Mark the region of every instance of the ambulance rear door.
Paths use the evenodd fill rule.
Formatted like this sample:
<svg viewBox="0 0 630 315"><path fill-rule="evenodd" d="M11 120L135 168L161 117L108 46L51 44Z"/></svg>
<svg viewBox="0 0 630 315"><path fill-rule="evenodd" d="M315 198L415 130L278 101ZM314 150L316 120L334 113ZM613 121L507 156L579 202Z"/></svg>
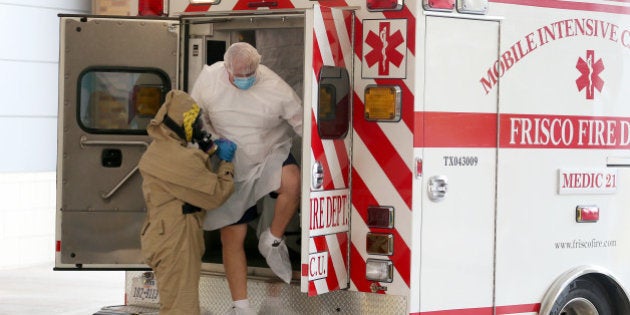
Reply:
<svg viewBox="0 0 630 315"><path fill-rule="evenodd" d="M150 19L79 16L60 16L60 45L57 190L56 223L56 269L94 268L105 269L122 269L145 268L140 252L140 228L145 216L145 205L141 190L141 177L138 171L138 161L150 142L145 128L162 103L167 92L177 86L179 33L178 20L160 18Z"/></svg>
<svg viewBox="0 0 630 315"><path fill-rule="evenodd" d="M349 262L348 255L350 240L349 226L350 212L350 187L351 117L353 50L352 40L354 16L354 11L326 7L315 5L313 10L307 10L305 20L305 108L302 159L304 164L302 170L303 176L301 214L302 229L301 280L301 290L309 295L317 295L349 287Z"/></svg>

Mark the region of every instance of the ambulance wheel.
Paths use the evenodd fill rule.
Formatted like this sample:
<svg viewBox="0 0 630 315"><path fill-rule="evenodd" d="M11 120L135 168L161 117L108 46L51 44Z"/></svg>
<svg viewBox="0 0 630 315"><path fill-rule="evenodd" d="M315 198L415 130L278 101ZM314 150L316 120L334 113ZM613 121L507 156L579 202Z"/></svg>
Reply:
<svg viewBox="0 0 630 315"><path fill-rule="evenodd" d="M608 293L604 287L598 282L588 278L578 278L565 288L556 301L549 315L610 315L614 314L611 308L611 302Z"/></svg>

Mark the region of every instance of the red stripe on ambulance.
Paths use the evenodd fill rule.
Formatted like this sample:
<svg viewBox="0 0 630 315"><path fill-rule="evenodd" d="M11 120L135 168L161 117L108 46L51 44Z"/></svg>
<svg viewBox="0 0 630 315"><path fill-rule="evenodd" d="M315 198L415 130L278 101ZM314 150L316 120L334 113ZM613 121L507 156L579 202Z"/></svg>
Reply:
<svg viewBox="0 0 630 315"><path fill-rule="evenodd" d="M312 133L311 138L311 151L313 155L314 160L320 162L322 166L324 174L323 183L323 189L326 190L334 189L334 184L332 178L329 164L325 154L323 145L322 141L316 133ZM311 110L311 121L312 125L316 125L316 114Z"/></svg>
<svg viewBox="0 0 630 315"><path fill-rule="evenodd" d="M322 18L324 26L326 30L326 34L328 41L329 48L332 55L332 59L335 66L341 67L345 67L344 56L341 47L341 43L335 27L334 20L332 14L331 8L327 7L321 7Z"/></svg>
<svg viewBox="0 0 630 315"><path fill-rule="evenodd" d="M326 276L325 280L327 285L327 289L331 292L340 288L339 282L336 275L335 270L332 259L330 253L329 254L329 258L327 261L326 272ZM326 236L321 236L312 238L315 244L316 252L329 252L328 242L327 241ZM313 295L317 295L323 292L315 291L314 290ZM323 266L319 266L320 269L324 268ZM311 295L311 292L308 293Z"/></svg>
<svg viewBox="0 0 630 315"><path fill-rule="evenodd" d="M366 145L372 156L383 170L388 170L386 173L389 180L393 186L397 188L397 191L391 193L398 193L405 202L409 209L411 209L412 191L411 193L412 181L412 172L407 164L397 152L396 148L392 144L390 140L377 123L366 121L363 116L363 104L355 93L353 120L354 122L353 126L356 134Z"/></svg>
<svg viewBox="0 0 630 315"><path fill-rule="evenodd" d="M630 149L630 117L606 117L554 115L510 114L501 114L497 117L494 113L431 112L415 112L414 147L478 147L495 148L498 144L500 148L567 149ZM498 126L502 126L497 134Z"/></svg>
<svg viewBox="0 0 630 315"><path fill-rule="evenodd" d="M189 5L185 8L185 12L202 12L207 11L210 9L211 5L201 4L187 4Z"/></svg>
<svg viewBox="0 0 630 315"><path fill-rule="evenodd" d="M416 19L413 13L409 11L408 6L404 6L402 10L398 11L383 11L384 16L388 19L407 19L407 48L412 55L415 55L415 35Z"/></svg>
<svg viewBox="0 0 630 315"><path fill-rule="evenodd" d="M413 313L409 315L486 315L490 315L495 314L494 311L496 311L496 315L504 315L513 314L528 313L539 312L541 304L539 303L535 303L533 304L509 305L502 306L498 306L494 309L490 307L472 308L462 309L442 310Z"/></svg>
<svg viewBox="0 0 630 315"><path fill-rule="evenodd" d="M496 147L497 141L497 118L495 113L468 113L436 112L415 112L414 148L416 147Z"/></svg>
<svg viewBox="0 0 630 315"><path fill-rule="evenodd" d="M349 153L346 148L346 146L343 140L335 140L333 141L338 157L339 155L339 166L342 174L345 174L342 176L344 187L349 187L348 178L344 175L349 173L350 169Z"/></svg>

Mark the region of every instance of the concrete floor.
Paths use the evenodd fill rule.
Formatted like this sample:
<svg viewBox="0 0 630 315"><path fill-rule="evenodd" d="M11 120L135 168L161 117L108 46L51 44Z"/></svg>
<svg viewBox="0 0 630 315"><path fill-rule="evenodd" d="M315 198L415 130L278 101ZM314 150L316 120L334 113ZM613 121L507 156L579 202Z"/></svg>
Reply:
<svg viewBox="0 0 630 315"><path fill-rule="evenodd" d="M53 263L52 263L22 268L0 270L0 315L37 315L52 314L75 315L86 315L95 313L104 306L120 305L124 303L125 272L121 271L53 271Z"/></svg>

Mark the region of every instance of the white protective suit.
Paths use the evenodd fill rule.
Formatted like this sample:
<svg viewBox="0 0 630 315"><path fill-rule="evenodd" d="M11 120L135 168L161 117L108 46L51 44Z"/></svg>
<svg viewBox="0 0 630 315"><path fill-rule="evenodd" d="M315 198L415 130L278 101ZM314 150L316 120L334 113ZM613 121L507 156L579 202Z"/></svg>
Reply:
<svg viewBox="0 0 630 315"><path fill-rule="evenodd" d="M303 114L300 97L278 75L263 65L258 66L255 85L246 90L241 90L230 83L228 73L222 61L209 66L204 66L192 90L191 95L202 109L202 116L205 128L216 138L226 138L236 143L237 148L233 162L235 166L235 191L227 202L220 207L205 214L204 230L214 230L237 222L248 208L256 204L257 200L280 187L282 164L289 155L294 132L301 137Z"/></svg>

